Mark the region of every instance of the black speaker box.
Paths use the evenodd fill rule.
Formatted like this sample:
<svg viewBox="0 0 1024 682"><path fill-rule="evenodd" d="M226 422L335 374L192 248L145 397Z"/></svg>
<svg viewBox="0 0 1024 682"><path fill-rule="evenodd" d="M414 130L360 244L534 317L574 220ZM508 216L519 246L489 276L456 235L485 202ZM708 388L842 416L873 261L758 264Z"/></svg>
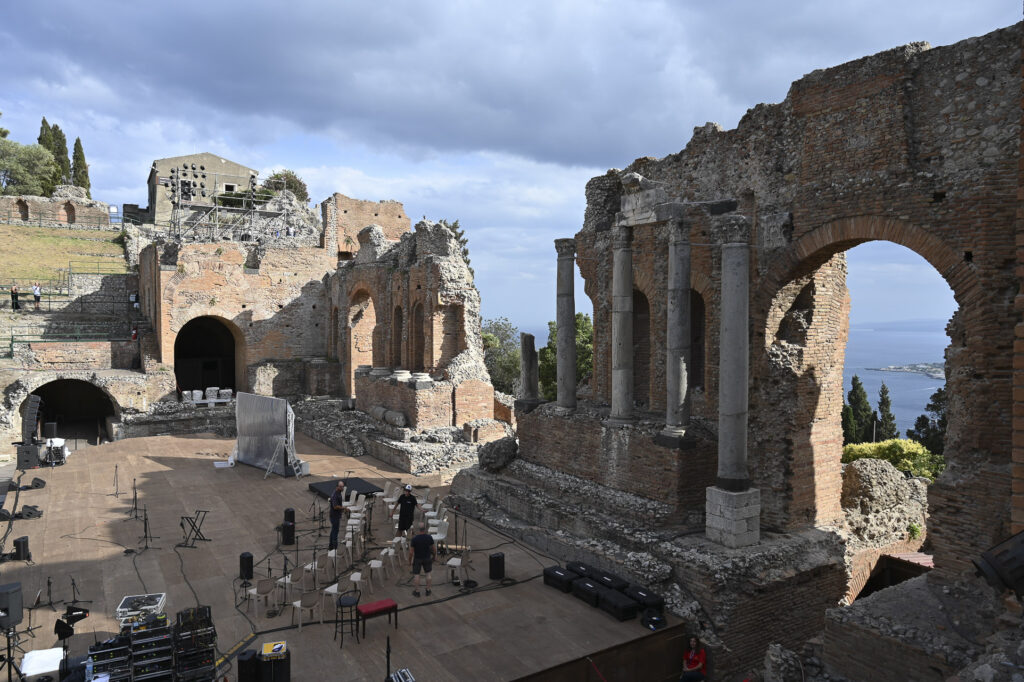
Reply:
<svg viewBox="0 0 1024 682"><path fill-rule="evenodd" d="M237 658L237 665L238 673L237 682L260 682L259 667L260 662L257 656L257 650L248 649L241 652Z"/></svg>
<svg viewBox="0 0 1024 682"><path fill-rule="evenodd" d="M503 580L505 577L505 558L504 554L500 552L490 554L489 559L489 578L492 580Z"/></svg>
<svg viewBox="0 0 1024 682"><path fill-rule="evenodd" d="M580 577L587 578L594 577L596 572L594 568L585 563L572 561L566 564L566 568Z"/></svg>
<svg viewBox="0 0 1024 682"><path fill-rule="evenodd" d="M31 484L32 489L43 489L46 485L46 481L37 477L33 477Z"/></svg>
<svg viewBox="0 0 1024 682"><path fill-rule="evenodd" d="M290 682L290 651L286 651L282 658L274 659L264 659L260 657L260 671L259 682Z"/></svg>
<svg viewBox="0 0 1024 682"><path fill-rule="evenodd" d="M243 580L251 580L254 575L254 568L253 555L249 552L244 552L240 554L239 561L239 578Z"/></svg>
<svg viewBox="0 0 1024 682"><path fill-rule="evenodd" d="M599 571L592 577L595 579L602 585L610 589L620 591L625 589L628 585L627 581L616 575L605 571Z"/></svg>
<svg viewBox="0 0 1024 682"><path fill-rule="evenodd" d="M572 594L578 598L594 607L598 607L601 592L605 589L593 580L586 578L582 578L575 580L572 584Z"/></svg>
<svg viewBox="0 0 1024 682"><path fill-rule="evenodd" d="M284 516L283 520L286 522L291 522L293 525L295 522L295 516L296 516L294 508L286 508L284 511Z"/></svg>
<svg viewBox="0 0 1024 682"><path fill-rule="evenodd" d="M57 422L44 422L43 435L44 439L57 438Z"/></svg>
<svg viewBox="0 0 1024 682"><path fill-rule="evenodd" d="M607 588L600 593L599 607L604 611L614 616L617 620L622 621L629 620L637 617L640 606L637 602L617 590Z"/></svg>
<svg viewBox="0 0 1024 682"><path fill-rule="evenodd" d="M664 608L664 598L644 587L635 584L631 584L623 591L626 596L637 602L645 609L655 609L660 613Z"/></svg>
<svg viewBox="0 0 1024 682"><path fill-rule="evenodd" d="M295 526L294 522L289 522L287 521L282 524L282 545L289 546L295 544Z"/></svg>
<svg viewBox="0 0 1024 682"><path fill-rule="evenodd" d="M17 445L17 469L22 470L34 468L38 468L39 464L39 446L31 444L26 445Z"/></svg>
<svg viewBox="0 0 1024 682"><path fill-rule="evenodd" d="M43 512L38 506L32 505L24 505L20 513L22 518L29 519L41 518Z"/></svg>
<svg viewBox="0 0 1024 682"><path fill-rule="evenodd" d="M22 441L25 443L31 443L36 433L39 409L42 401L40 396L32 394L27 398L25 405L25 412L23 417L22 432Z"/></svg>
<svg viewBox="0 0 1024 682"><path fill-rule="evenodd" d="M29 549L29 538L25 536L14 539L14 556L15 560L24 561L31 561L31 555Z"/></svg>
<svg viewBox="0 0 1024 682"><path fill-rule="evenodd" d="M23 618L23 599L21 583L17 582L3 585L0 585L0 614L0 629L6 630L14 627L21 623Z"/></svg>
<svg viewBox="0 0 1024 682"><path fill-rule="evenodd" d="M4 509L0 509L0 522L5 521L9 521L12 517L11 512Z"/></svg>
<svg viewBox="0 0 1024 682"><path fill-rule="evenodd" d="M544 584L554 587L568 594L572 589L572 584L574 580L578 579L578 575L558 566L551 566L544 569L543 574L543 580Z"/></svg>

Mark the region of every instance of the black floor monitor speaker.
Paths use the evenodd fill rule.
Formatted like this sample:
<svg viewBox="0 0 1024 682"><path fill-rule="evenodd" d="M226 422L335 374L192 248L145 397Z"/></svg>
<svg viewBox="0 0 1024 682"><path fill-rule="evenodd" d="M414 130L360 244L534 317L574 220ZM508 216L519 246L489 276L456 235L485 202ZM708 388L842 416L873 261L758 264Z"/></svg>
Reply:
<svg viewBox="0 0 1024 682"><path fill-rule="evenodd" d="M490 554L489 559L489 578L492 580L503 580L505 577L505 559L504 554L500 552Z"/></svg>
<svg viewBox="0 0 1024 682"><path fill-rule="evenodd" d="M57 422L44 422L43 437L47 439L53 438L57 438Z"/></svg>
<svg viewBox="0 0 1024 682"><path fill-rule="evenodd" d="M29 538L25 536L14 539L14 556L15 560L24 561L28 561L32 558L29 549Z"/></svg>
<svg viewBox="0 0 1024 682"><path fill-rule="evenodd" d="M0 509L0 521L8 521L13 517L10 511L4 509Z"/></svg>
<svg viewBox="0 0 1024 682"><path fill-rule="evenodd" d="M254 570L253 555L249 552L244 552L240 554L239 561L239 578L243 580L251 580L254 575Z"/></svg>
<svg viewBox="0 0 1024 682"><path fill-rule="evenodd" d="M264 659L260 656L260 664L259 668L260 672L259 682L290 682L290 651L286 651L282 658L274 659Z"/></svg>
<svg viewBox="0 0 1024 682"><path fill-rule="evenodd" d="M34 477L31 483L31 487L35 489L40 489L46 487L46 481L38 477Z"/></svg>
<svg viewBox="0 0 1024 682"><path fill-rule="evenodd" d="M257 650L248 649L241 652L237 658L237 665L238 673L237 682L260 682L259 669L260 660L257 657Z"/></svg>
<svg viewBox="0 0 1024 682"><path fill-rule="evenodd" d="M282 524L282 545L289 546L295 544L295 526L294 522L289 522L287 521Z"/></svg>
<svg viewBox="0 0 1024 682"><path fill-rule="evenodd" d="M0 585L0 629L5 630L15 627L22 622L23 616L23 605L22 588L20 582L16 582L3 585Z"/></svg>
<svg viewBox="0 0 1024 682"><path fill-rule="evenodd" d="M295 508L286 508L284 511L284 521L287 522L295 523Z"/></svg>

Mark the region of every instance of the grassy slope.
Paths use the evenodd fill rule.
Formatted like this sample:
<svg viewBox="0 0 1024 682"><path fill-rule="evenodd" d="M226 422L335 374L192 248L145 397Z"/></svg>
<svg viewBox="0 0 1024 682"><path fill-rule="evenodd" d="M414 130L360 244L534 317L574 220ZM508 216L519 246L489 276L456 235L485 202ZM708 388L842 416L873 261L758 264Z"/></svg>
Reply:
<svg viewBox="0 0 1024 682"><path fill-rule="evenodd" d="M96 264L105 273L126 273L123 247L113 241L119 236L116 232L13 226L0 224L0 283L8 283L13 279L47 280L56 277L57 268L67 268L69 261L75 261L76 270L86 271L86 266L78 263Z"/></svg>

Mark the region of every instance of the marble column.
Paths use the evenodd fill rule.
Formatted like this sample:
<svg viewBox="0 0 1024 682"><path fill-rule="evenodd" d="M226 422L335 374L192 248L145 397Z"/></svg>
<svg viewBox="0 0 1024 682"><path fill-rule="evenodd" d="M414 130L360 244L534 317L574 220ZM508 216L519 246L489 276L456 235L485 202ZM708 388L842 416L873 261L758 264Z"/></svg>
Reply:
<svg viewBox="0 0 1024 682"><path fill-rule="evenodd" d="M719 363L719 425L718 472L716 484L706 490L706 534L709 539L734 549L759 542L760 491L750 486L747 461L747 433L749 358L749 246L745 243L728 243L721 246L721 278Z"/></svg>
<svg viewBox="0 0 1024 682"><path fill-rule="evenodd" d="M533 335L521 332L521 361L520 384L521 400L535 402L539 401L539 370L538 357L535 347L535 339Z"/></svg>
<svg viewBox="0 0 1024 682"><path fill-rule="evenodd" d="M575 239L556 239L555 244L558 256L557 265L557 306L556 310L557 336L557 403L561 408L575 409L577 403L576 394L576 334L574 285L575 263Z"/></svg>
<svg viewBox="0 0 1024 682"><path fill-rule="evenodd" d="M614 424L632 423L633 414L633 387L634 379L633 356L633 304L632 251L631 247L632 229L627 226L617 226L613 235L612 312L612 386L610 422Z"/></svg>
<svg viewBox="0 0 1024 682"><path fill-rule="evenodd" d="M684 229L681 221L675 221L670 226L668 274L667 326L666 345L666 425L662 433L666 437L682 437L688 427L690 412L688 390L688 376L691 347L690 308L691 250L688 233Z"/></svg>

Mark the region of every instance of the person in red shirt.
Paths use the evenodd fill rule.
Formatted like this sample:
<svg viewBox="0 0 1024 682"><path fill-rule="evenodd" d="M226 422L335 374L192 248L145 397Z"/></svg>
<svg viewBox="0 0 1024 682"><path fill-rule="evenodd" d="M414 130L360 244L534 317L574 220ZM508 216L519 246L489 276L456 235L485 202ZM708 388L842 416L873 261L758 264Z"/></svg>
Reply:
<svg viewBox="0 0 1024 682"><path fill-rule="evenodd" d="M697 637L691 637L689 641L689 646L684 654L682 675L681 673L680 682L699 682L706 679L706 653L703 647L701 647Z"/></svg>

